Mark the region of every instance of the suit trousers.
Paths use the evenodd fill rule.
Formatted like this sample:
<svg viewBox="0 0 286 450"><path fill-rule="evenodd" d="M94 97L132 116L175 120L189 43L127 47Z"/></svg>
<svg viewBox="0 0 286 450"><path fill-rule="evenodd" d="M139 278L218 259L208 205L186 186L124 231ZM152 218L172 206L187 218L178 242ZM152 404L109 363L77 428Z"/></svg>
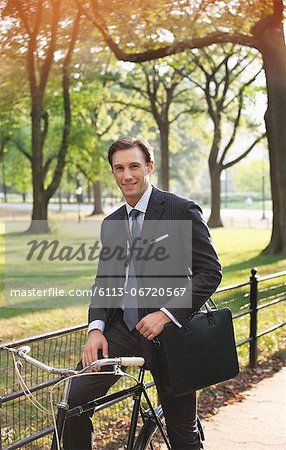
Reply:
<svg viewBox="0 0 286 450"><path fill-rule="evenodd" d="M160 384L160 375L158 372L156 361L156 350L153 343L149 341L139 334L137 330L129 331L123 320L123 314L122 310L118 310L114 318L104 333L108 342L109 350L109 357L130 356L143 356L145 359L145 365L151 372L157 387L159 397L165 417L168 435L173 450L178 450L199 449L203 448L200 438L197 426L196 397L196 393L192 393L178 398L173 397L170 393L165 393ZM91 400L105 395L113 384L118 380L118 376L110 375L103 375L99 375L89 376L76 378L72 380L69 398L69 408L85 403ZM92 450L92 437L93 427L91 421L92 411L90 413L68 419L65 424L63 435L63 446L64 450ZM81 368L82 365L80 361L77 368Z"/></svg>

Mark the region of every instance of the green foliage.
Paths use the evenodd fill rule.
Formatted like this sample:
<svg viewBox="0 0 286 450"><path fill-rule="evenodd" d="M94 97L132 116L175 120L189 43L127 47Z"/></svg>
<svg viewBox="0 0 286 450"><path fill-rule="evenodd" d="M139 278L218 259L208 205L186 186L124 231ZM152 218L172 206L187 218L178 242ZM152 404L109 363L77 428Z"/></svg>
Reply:
<svg viewBox="0 0 286 450"><path fill-rule="evenodd" d="M103 43L100 33L95 32L97 22L90 2L84 0L81 4L86 17L82 20L79 37L73 56L73 63L70 67L72 112L72 123L67 170L76 178L79 171L91 180L107 180L106 174L109 169L105 161L106 149L111 141L123 134L144 134L155 145L158 167L160 163L158 125L150 113L152 109L146 86L147 79L152 80L151 89L156 87L155 101L158 113L166 107L168 89L175 84L174 99L168 110L170 123L178 116L178 123L172 123L170 138L171 172L174 187L179 185L179 179L184 180L180 191L187 192L190 179L195 186L195 175L199 176L205 154L205 149L209 143L208 122L201 111L205 104L201 93L182 77L178 69L189 65L196 82L202 82L202 77L190 62L189 55L175 55L140 65L118 63ZM188 36L191 22L193 37L220 30L227 24L237 30L246 29L259 18L272 11L269 2L247 1L243 3L232 1L222 6L220 1L180 3L158 1L138 2L133 3L101 0L99 4L101 19L114 26L110 29L111 36L120 36L120 45L134 41L137 50L141 47L151 48L157 38L157 46ZM27 50L26 31L12 0L1 5L5 22L4 33L1 43L1 50L5 59L5 71L1 71L5 88L1 100L5 136L11 134L11 104L16 105L28 91L27 73L25 69ZM44 162L52 158L45 182L45 188L52 179L62 138L63 120L63 103L61 91L61 72L68 44L67 37L70 33L77 6L67 7L66 0L62 0L60 14L64 20L59 23L56 49L43 104L44 112L49 116L49 131L45 140ZM39 73L49 48L49 39L45 40L51 29L52 11L48 9L48 1L43 1L44 9L41 33L43 37L38 49L36 66ZM29 118L30 108L27 102L24 107L25 127L17 114L13 120L17 128L15 138L29 154L31 145L26 128ZM209 51L200 53L199 57L208 71L225 56L225 49L212 47ZM34 25L37 15L37 8L26 1L21 5L28 24ZM255 99L252 87L246 88L248 99L246 109L250 110L249 103ZM242 57L244 50L237 48L229 64L235 64L235 58ZM235 113L234 108L224 113L229 123L233 122ZM199 120L206 123L199 127L201 135L197 136ZM250 122L245 117L243 126L248 127ZM219 79L221 90L223 75L222 70ZM236 80L236 87L244 80ZM132 16L132 27L127 24ZM188 158L186 148L191 150ZM183 110L190 111L184 116ZM202 119L196 120L199 113ZM229 132L227 125L224 131ZM21 90L17 89L21 82Z"/></svg>
<svg viewBox="0 0 286 450"><path fill-rule="evenodd" d="M173 125L170 137L170 143L171 151L170 158L171 190L183 196L194 198L194 192L200 189L203 173L207 168L207 161L208 153L207 138L209 134L205 135L205 125L206 119L204 114L200 114L198 117L194 116L183 116L177 123Z"/></svg>
<svg viewBox="0 0 286 450"><path fill-rule="evenodd" d="M266 198L271 198L270 182L269 171L269 161L260 159L254 159L252 160L248 160L242 161L237 165L231 171L233 179L235 183L236 190L240 192L249 193L257 192L261 194L262 188L262 177L264 177L265 183L265 192Z"/></svg>
<svg viewBox="0 0 286 450"><path fill-rule="evenodd" d="M139 53L141 51L151 50L172 45L176 48L176 42L185 42L208 36L215 33L242 34L250 34L252 26L259 20L272 12L273 6L272 0L246 0L242 1L232 0L223 2L219 0L196 0L175 2L171 0L150 0L146 1L136 0L131 3L126 0L118 2L117 0L99 0L98 9L94 11L94 19L100 24L104 23L109 30L109 35L116 42L120 41L120 48L129 52Z"/></svg>
<svg viewBox="0 0 286 450"><path fill-rule="evenodd" d="M6 185L22 194L24 199L27 193L31 191L32 187L31 168L29 162L25 156L18 151L15 147L11 146L13 148L10 148L5 159L6 175Z"/></svg>

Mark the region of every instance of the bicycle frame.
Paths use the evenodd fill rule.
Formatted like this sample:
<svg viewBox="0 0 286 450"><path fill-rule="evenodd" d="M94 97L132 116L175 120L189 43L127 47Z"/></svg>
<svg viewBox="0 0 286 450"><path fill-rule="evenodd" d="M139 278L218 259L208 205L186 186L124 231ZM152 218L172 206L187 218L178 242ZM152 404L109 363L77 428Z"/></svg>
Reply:
<svg viewBox="0 0 286 450"><path fill-rule="evenodd" d="M143 368L144 362L144 358L140 357L122 357L101 359L96 361L79 371L63 368L55 368L44 363L28 355L30 348L29 346L24 346L17 349L6 347L7 350L25 360L29 363L49 373L60 375L65 379L64 389L61 401L58 407L58 412L55 425L56 427L52 442L51 450L58 450L60 446L63 431L66 419L91 411L95 412L106 407L110 406L118 401L133 395L134 400L130 426L128 435L127 450L133 450L135 438L136 428L138 422L139 412L144 422L151 417L157 425L166 444L168 449L171 449L164 431L161 420L157 415L148 396L144 382L145 369ZM68 401L72 377L77 376L92 375L87 371L92 370L98 371L101 367L113 365L113 371L94 373L94 376L110 374L121 376L126 376L136 381L135 385L120 391L97 398L83 405L79 405L69 410ZM141 368L137 379L133 376L122 371L121 366L136 366ZM149 408L148 413L144 411L141 405L142 394L144 396Z"/></svg>
<svg viewBox="0 0 286 450"><path fill-rule="evenodd" d="M57 426L59 441L61 441L62 434L64 426L66 420L72 417L86 413L89 411L97 412L117 402L133 395L134 400L131 419L128 436L127 446L127 450L132 450L134 447L135 436L139 415L140 414L144 424L147 417L153 417L169 450L170 448L169 444L160 419L156 414L146 390L144 382L145 369L141 367L140 370L137 384L123 390L97 398L85 404L69 409L68 401L71 379L66 380L62 399L58 407ZM147 416L141 406L141 401L142 395L143 395L148 405L150 411ZM57 450L57 443L54 435L51 450Z"/></svg>

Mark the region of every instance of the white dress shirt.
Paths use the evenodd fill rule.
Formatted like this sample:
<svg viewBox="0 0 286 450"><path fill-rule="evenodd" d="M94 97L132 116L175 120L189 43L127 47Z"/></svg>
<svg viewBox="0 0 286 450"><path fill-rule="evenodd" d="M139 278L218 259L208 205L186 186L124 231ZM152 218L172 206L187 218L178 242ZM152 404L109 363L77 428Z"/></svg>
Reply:
<svg viewBox="0 0 286 450"><path fill-rule="evenodd" d="M133 208L141 212L137 217L137 220L140 227L142 230L144 219L150 198L152 191L152 186L150 183L147 189L134 207L126 203L126 208L129 219L129 226L131 231L132 219L129 215L130 212ZM103 332L105 327L105 323L101 320L94 320L89 324L88 329L88 333L93 330L97 329ZM161 309L176 325L180 327L182 326L170 312L166 308L162 307ZM125 283L127 283L129 266L127 266L126 271L126 278Z"/></svg>

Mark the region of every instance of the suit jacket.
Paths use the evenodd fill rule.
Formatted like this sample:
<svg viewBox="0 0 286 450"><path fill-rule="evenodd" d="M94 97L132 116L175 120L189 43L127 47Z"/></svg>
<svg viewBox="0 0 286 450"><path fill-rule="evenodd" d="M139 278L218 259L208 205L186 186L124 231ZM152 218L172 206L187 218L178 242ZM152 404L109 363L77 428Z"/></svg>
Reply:
<svg viewBox="0 0 286 450"><path fill-rule="evenodd" d="M140 245L140 257L133 258L138 282L138 289L142 288L143 295L137 296L139 307L139 318L162 307L166 307L183 326L215 291L221 280L221 267L214 249L208 228L203 219L200 207L194 202L171 193L163 191L153 187L144 220ZM104 219L101 229L102 252L100 256L97 274L93 288L93 295L89 309L89 323L97 319L103 320L107 325L111 321L115 311L122 303L122 295L118 295L122 290L126 276L126 242L130 237L125 205ZM105 257L107 253L115 255L111 258Z"/></svg>

